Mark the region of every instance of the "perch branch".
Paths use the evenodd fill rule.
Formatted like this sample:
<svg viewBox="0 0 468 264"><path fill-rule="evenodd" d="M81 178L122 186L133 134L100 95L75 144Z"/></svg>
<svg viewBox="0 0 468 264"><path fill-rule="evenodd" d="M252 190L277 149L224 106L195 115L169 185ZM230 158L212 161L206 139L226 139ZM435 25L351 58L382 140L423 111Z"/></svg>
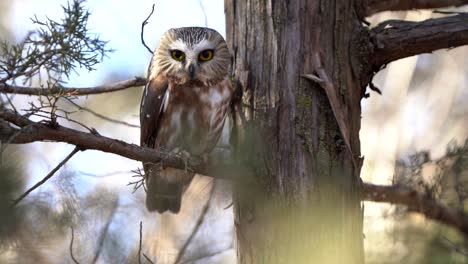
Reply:
<svg viewBox="0 0 468 264"><path fill-rule="evenodd" d="M0 124L7 122L20 128L14 128L10 126L10 129L6 130L9 135L4 135L4 130L0 131L0 139L9 136L13 137L7 142L14 143L29 143L39 141L48 141L68 143L74 145L83 150L91 149L119 155L133 160L156 163L161 163L165 166L181 169L189 169L200 174L214 176L218 178L228 178L237 177L240 168L234 164L223 164L219 163L215 164L203 164L200 159L192 158L187 159L178 155L139 146L96 134L83 132L61 126L57 124L52 125L41 122L34 122L23 116L7 109L0 109Z"/></svg>
<svg viewBox="0 0 468 264"><path fill-rule="evenodd" d="M458 15L441 18L430 19L420 22L414 22L394 20L385 21L370 31L370 35L374 50L370 57L370 61L375 69L379 69L383 65L402 58L424 53L429 53L439 49L450 48L456 47L468 44L468 14L458 14Z"/></svg>
<svg viewBox="0 0 468 264"><path fill-rule="evenodd" d="M429 196L407 187L401 186L386 186L364 183L362 187L363 195L362 200L369 201L390 203L395 204L406 205L409 211L417 212L426 216L427 218L438 221L452 227L456 228L466 236L468 236L468 217L464 212L447 207L439 202L435 199Z"/></svg>
<svg viewBox="0 0 468 264"><path fill-rule="evenodd" d="M58 94L63 94L77 96L81 96L104 93L113 92L130 88L144 86L147 82L146 78L138 77L134 77L134 78L127 80L110 84L97 86L93 87L73 88L59 87L55 87L51 89L30 87L11 85L0 83L0 93L7 93L29 95L42 96Z"/></svg>
<svg viewBox="0 0 468 264"><path fill-rule="evenodd" d="M363 2L365 11L367 16L369 16L379 12L388 11L402 11L416 9L429 9L442 8L456 6L460 6L468 4L468 0L365 0Z"/></svg>

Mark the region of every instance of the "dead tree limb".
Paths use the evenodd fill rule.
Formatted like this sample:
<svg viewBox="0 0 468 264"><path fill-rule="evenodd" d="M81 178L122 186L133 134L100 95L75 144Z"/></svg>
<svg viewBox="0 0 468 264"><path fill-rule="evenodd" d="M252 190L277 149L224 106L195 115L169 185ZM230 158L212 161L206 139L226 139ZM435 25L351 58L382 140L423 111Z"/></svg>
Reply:
<svg viewBox="0 0 468 264"><path fill-rule="evenodd" d="M468 4L468 0L366 0L363 1L365 10L367 16L380 12L387 11L402 11L416 9L429 9L449 7L456 6L460 6Z"/></svg>
<svg viewBox="0 0 468 264"><path fill-rule="evenodd" d="M468 216L462 211L450 208L442 204L434 198L410 188L403 186L388 186L376 185L368 183L364 183L362 187L363 195L362 200L366 201L381 202L395 204L406 205L409 211L421 213L428 218L445 224L454 228L455 228L461 232L466 236L468 236Z"/></svg>
<svg viewBox="0 0 468 264"><path fill-rule="evenodd" d="M371 42L373 46L373 50L372 54L369 58L370 62L374 69L378 69L381 66L396 60L415 55L425 53L429 53L439 49L450 48L456 47L468 44L468 14L461 14L442 18L429 19L421 22L414 22L395 20L385 21L370 31Z"/></svg>
<svg viewBox="0 0 468 264"><path fill-rule="evenodd" d="M111 84L102 85L93 87L73 88L59 87L55 87L51 89L46 88L32 87L21 86L11 85L0 83L0 93L20 94L27 95L44 96L49 95L60 94L78 96L84 96L88 95L105 93L118 91L134 87L144 86L147 82L146 78L139 77L135 77L128 80L118 82Z"/></svg>

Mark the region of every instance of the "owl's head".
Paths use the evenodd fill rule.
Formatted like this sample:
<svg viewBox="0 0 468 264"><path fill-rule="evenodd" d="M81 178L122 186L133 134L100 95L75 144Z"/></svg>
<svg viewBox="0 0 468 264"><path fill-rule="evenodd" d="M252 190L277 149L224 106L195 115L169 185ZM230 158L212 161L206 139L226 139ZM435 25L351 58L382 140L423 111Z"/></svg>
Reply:
<svg viewBox="0 0 468 264"><path fill-rule="evenodd" d="M180 84L192 81L201 82L205 84L221 81L226 77L230 65L231 59L226 43L222 36L216 31L212 29L199 27L184 27L180 28L171 29L163 35L157 48L154 53L151 65L151 74L156 74L163 73L169 78Z"/></svg>

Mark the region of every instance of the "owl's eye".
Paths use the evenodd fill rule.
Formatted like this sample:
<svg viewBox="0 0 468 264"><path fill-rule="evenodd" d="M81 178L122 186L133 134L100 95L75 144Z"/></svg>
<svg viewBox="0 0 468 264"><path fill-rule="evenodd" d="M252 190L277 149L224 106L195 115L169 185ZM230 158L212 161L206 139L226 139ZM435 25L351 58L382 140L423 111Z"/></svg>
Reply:
<svg viewBox="0 0 468 264"><path fill-rule="evenodd" d="M205 50L199 53L199 60L202 61L208 61L212 59L213 57L213 50L207 49L209 50Z"/></svg>
<svg viewBox="0 0 468 264"><path fill-rule="evenodd" d="M185 59L185 55L182 51L178 50L172 50L171 53L172 58L175 60L179 61L183 61Z"/></svg>

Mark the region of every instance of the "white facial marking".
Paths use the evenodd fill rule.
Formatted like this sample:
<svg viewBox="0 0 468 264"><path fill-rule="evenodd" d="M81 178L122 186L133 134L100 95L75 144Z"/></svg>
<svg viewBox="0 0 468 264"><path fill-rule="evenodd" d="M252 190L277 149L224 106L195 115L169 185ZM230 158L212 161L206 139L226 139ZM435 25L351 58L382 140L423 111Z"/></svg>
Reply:
<svg viewBox="0 0 468 264"><path fill-rule="evenodd" d="M184 52L189 49L188 48L185 42L184 43L181 39L177 39L177 40L172 43L171 42L170 49L173 50L179 50Z"/></svg>
<svg viewBox="0 0 468 264"><path fill-rule="evenodd" d="M202 51L209 49L214 49L214 44L210 41L206 39L203 40L194 46L194 51L197 55Z"/></svg>

